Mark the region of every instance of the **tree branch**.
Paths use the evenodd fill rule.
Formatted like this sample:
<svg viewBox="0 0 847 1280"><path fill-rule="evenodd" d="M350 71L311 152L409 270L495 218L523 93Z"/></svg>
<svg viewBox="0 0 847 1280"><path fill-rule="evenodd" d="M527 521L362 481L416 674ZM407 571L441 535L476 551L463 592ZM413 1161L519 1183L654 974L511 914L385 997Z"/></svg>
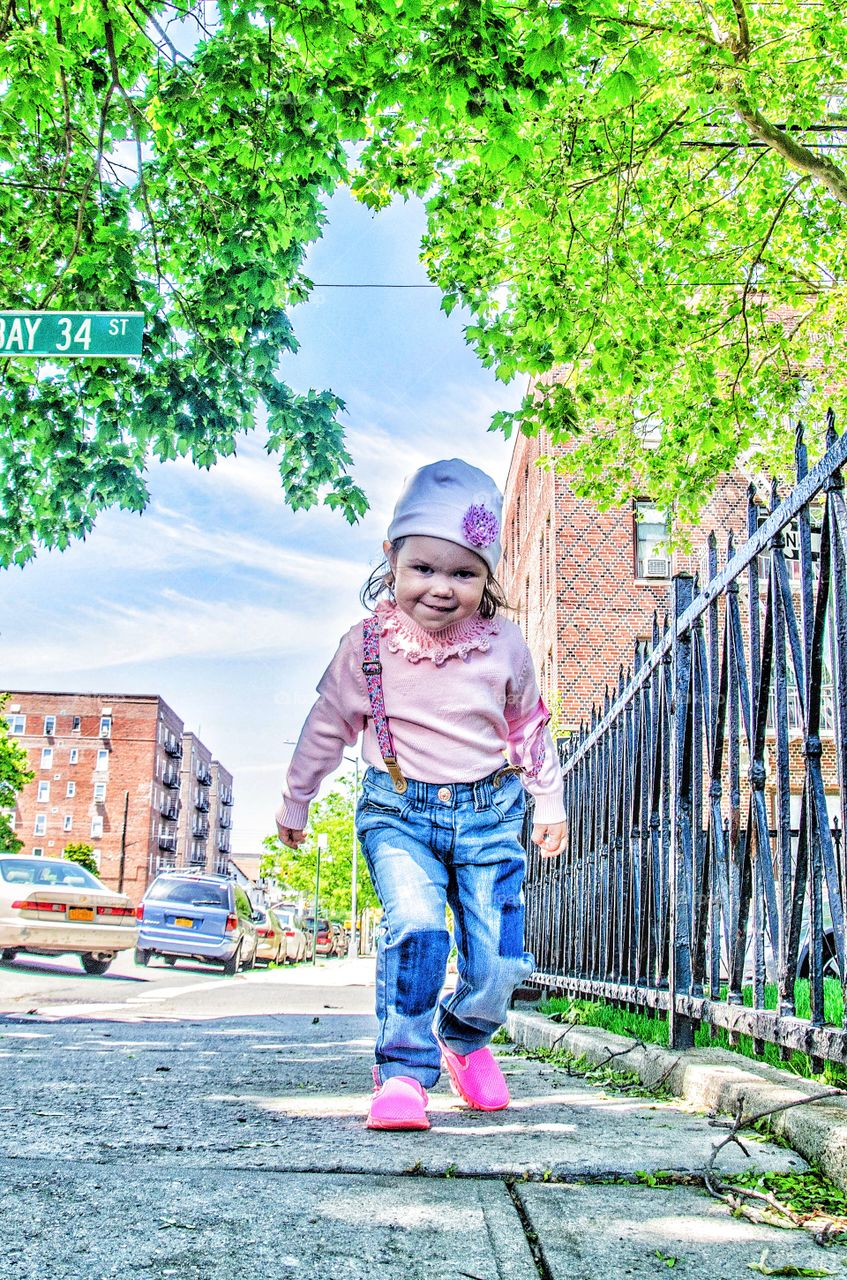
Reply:
<svg viewBox="0 0 847 1280"><path fill-rule="evenodd" d="M793 168L812 177L829 191L841 204L847 204L847 174L828 157L819 155L795 140L771 123L752 104L740 76L735 76L729 85L729 96L730 104L754 135L764 142Z"/></svg>

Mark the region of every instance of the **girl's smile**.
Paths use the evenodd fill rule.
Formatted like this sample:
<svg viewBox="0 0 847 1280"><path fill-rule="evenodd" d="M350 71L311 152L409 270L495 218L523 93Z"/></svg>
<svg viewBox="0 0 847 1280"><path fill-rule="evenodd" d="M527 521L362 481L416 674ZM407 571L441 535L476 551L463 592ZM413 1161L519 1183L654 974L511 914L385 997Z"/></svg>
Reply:
<svg viewBox="0 0 847 1280"><path fill-rule="evenodd" d="M435 632L469 618L478 610L488 577L488 569L482 558L459 544L435 537L414 535L406 537L398 551L394 552L388 542L383 545L394 576L394 594L398 607L424 630Z"/></svg>

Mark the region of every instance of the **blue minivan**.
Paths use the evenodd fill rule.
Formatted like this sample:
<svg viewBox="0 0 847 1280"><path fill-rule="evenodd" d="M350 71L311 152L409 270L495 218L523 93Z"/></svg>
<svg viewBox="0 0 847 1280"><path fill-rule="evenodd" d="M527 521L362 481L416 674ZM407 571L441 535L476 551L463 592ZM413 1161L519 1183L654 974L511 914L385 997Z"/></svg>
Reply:
<svg viewBox="0 0 847 1280"><path fill-rule="evenodd" d="M137 910L139 933L135 954L136 963L147 965L153 955L161 955L172 966L179 958L221 963L225 975L234 975L243 967L254 967L258 938L254 908L244 890L229 877L210 873L193 873L187 870L170 870L159 874L145 894Z"/></svg>

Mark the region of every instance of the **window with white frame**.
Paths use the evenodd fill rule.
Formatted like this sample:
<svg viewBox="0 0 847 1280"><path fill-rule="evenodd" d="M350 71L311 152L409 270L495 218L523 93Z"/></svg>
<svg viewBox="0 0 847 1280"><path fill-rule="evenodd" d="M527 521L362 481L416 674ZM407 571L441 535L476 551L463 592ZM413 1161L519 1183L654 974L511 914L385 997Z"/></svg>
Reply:
<svg viewBox="0 0 847 1280"><path fill-rule="evenodd" d="M99 771L104 771L108 769L109 755L109 751L106 749L99 749L97 753L97 758L96 769Z"/></svg>
<svg viewBox="0 0 847 1280"><path fill-rule="evenodd" d="M39 781L37 785L37 802L41 803L49 801L50 795L50 785L49 781Z"/></svg>
<svg viewBox="0 0 847 1280"><path fill-rule="evenodd" d="M91 828L90 833L92 837L102 837L103 833L103 818L100 816L94 816L91 821Z"/></svg>
<svg viewBox="0 0 847 1280"><path fill-rule="evenodd" d="M10 734L20 735L25 733L26 719L25 715L14 714L5 716L5 718L8 725Z"/></svg>
<svg viewBox="0 0 847 1280"><path fill-rule="evenodd" d="M79 752L78 748L71 748L69 755L69 761L70 765L74 765L78 764Z"/></svg>
<svg viewBox="0 0 847 1280"><path fill-rule="evenodd" d="M107 737L111 736L112 721L111 716L103 715L100 720L100 728L99 732L101 737Z"/></svg>
<svg viewBox="0 0 847 1280"><path fill-rule="evenodd" d="M32 856L40 857L44 855L44 851L43 847L34 847L32 850Z"/></svg>
<svg viewBox="0 0 847 1280"><path fill-rule="evenodd" d="M72 830L72 814L65 814L63 821L63 831L68 832Z"/></svg>
<svg viewBox="0 0 847 1280"><path fill-rule="evenodd" d="M46 834L47 815L43 813L36 814L34 826L34 834L37 836Z"/></svg>
<svg viewBox="0 0 847 1280"><path fill-rule="evenodd" d="M52 767L53 759L53 748L42 748L40 767L43 769Z"/></svg>
<svg viewBox="0 0 847 1280"><path fill-rule="evenodd" d="M100 781L95 783L94 788L94 798L95 802L104 802L106 797L106 781Z"/></svg>
<svg viewBox="0 0 847 1280"><path fill-rule="evenodd" d="M67 783L66 796L67 798L71 798L75 796L76 788L76 784L74 781L70 781Z"/></svg>
<svg viewBox="0 0 847 1280"><path fill-rule="evenodd" d="M55 715L47 715L44 719L44 729L43 731L46 736L52 736L55 734L56 724L56 719Z"/></svg>
<svg viewBox="0 0 847 1280"><path fill-rule="evenodd" d="M75 714L72 718L72 733L81 733L81 716Z"/></svg>
<svg viewBox="0 0 847 1280"><path fill-rule="evenodd" d="M635 545L636 577L668 579L671 575L671 564L670 555L664 545L668 532L665 517L656 505L646 500L636 500L635 505Z"/></svg>

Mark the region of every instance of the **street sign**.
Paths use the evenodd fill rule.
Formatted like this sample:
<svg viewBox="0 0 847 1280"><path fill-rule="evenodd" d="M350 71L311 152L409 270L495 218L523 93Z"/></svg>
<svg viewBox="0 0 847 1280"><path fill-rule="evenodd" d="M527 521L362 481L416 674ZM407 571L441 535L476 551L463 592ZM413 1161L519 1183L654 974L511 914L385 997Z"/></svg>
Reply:
<svg viewBox="0 0 847 1280"><path fill-rule="evenodd" d="M49 357L132 357L141 355L144 322L143 312L50 312L0 311L0 356Z"/></svg>

